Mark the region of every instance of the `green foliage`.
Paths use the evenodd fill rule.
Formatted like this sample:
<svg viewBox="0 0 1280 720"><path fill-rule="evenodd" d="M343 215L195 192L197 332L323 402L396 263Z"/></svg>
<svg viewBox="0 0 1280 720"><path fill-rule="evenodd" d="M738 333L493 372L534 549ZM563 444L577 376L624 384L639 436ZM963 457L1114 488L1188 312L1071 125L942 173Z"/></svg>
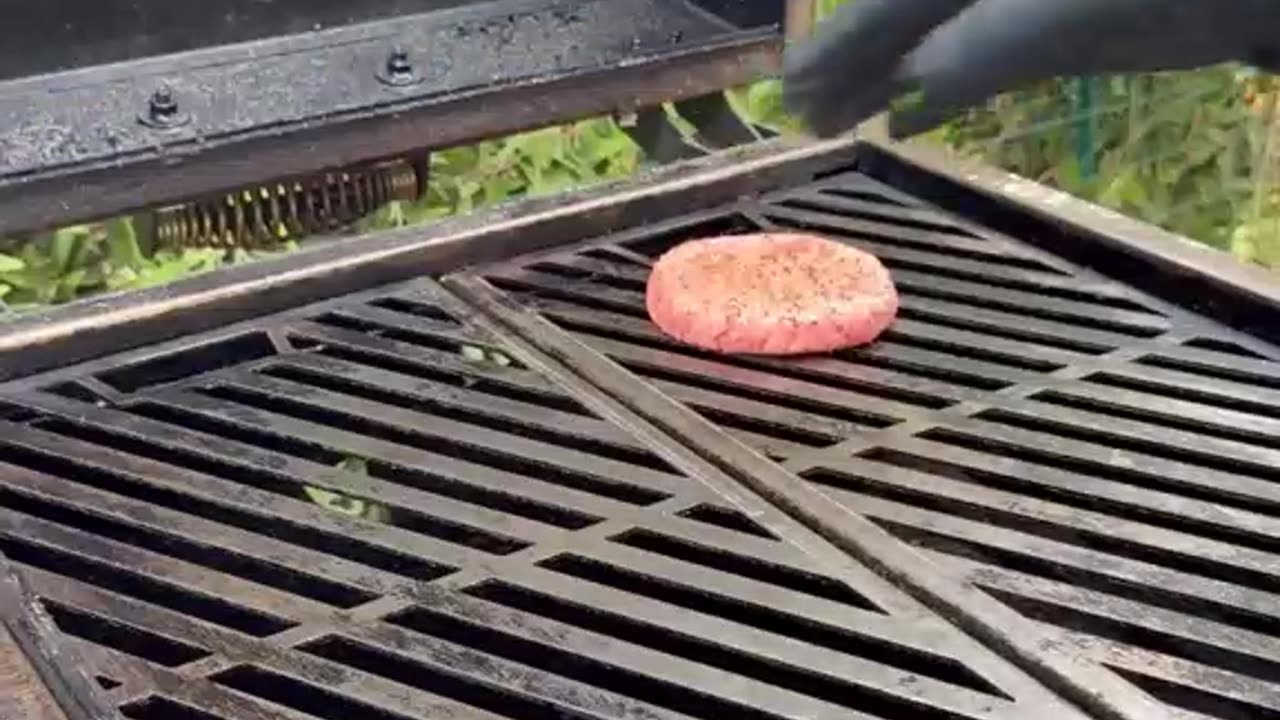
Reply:
<svg viewBox="0 0 1280 720"><path fill-rule="evenodd" d="M521 197L555 194L569 189L626 177L635 172L641 161L641 151L612 118L594 118L576 123L537 130L436 152L431 156L429 189L425 197L413 203L395 202L361 224L360 229L399 227L466 213Z"/></svg>
<svg viewBox="0 0 1280 720"><path fill-rule="evenodd" d="M393 515L389 508L377 502L315 486L305 486L303 490L306 499L330 512L382 523L393 523ZM346 457L336 465L336 468L356 477L364 478L369 476L367 460L356 457Z"/></svg>
<svg viewBox="0 0 1280 720"><path fill-rule="evenodd" d="M1199 71L1123 78L1056 80L1005 95L934 132L931 139L1010 171L1059 188L1080 197L1233 253L1240 260L1280 268L1280 191L1276 190L1280 156L1280 120L1276 113L1280 85L1275 79L1232 66L1221 66ZM818 15L824 16L849 0L819 0Z"/></svg>
<svg viewBox="0 0 1280 720"><path fill-rule="evenodd" d="M1280 127L1276 113L1280 82L1226 66L1198 72L1086 81L1059 80L1005 95L936 131L931 137L961 152L1233 253L1241 260L1280 268L1280 191L1275 186L1280 163ZM595 118L431 153L429 192L417 202L393 202L353 228L362 231L417 225L523 197L546 195L632 175L643 163L641 151L613 118ZM109 222L65 228L35 237L0 241L0 311L19 311L105 292L151 287L228 265L297 249L290 241L268 251L152 250L137 238L133 218L120 218ZM754 127L785 133L799 132L801 126L783 110L781 81L766 80L726 92L731 107ZM696 132L668 105L668 117L691 141ZM818 0L818 15L826 15L847 0Z"/></svg>
<svg viewBox="0 0 1280 720"><path fill-rule="evenodd" d="M1092 97L1082 104L1080 80L1059 80L1005 96L942 129L934 137L964 153L980 156L990 163L1236 254L1243 259L1273 265L1280 249L1275 220L1280 209L1270 188L1275 161L1274 81L1230 67L1218 67L1196 72L1110 79L1092 84Z"/></svg>
<svg viewBox="0 0 1280 720"><path fill-rule="evenodd" d="M357 224L357 230L383 229L419 224L526 196L554 194L571 188L625 177L635 172L641 161L640 150L612 118L597 118L534 131L432 153L431 180L427 196L414 203L394 202ZM10 313L61 303L103 292L130 290L162 285L184 277L297 249L291 240L267 251L196 249L150 251L138 237L134 218L120 218L106 222L70 227L18 241L0 241L0 297L0 308Z"/></svg>

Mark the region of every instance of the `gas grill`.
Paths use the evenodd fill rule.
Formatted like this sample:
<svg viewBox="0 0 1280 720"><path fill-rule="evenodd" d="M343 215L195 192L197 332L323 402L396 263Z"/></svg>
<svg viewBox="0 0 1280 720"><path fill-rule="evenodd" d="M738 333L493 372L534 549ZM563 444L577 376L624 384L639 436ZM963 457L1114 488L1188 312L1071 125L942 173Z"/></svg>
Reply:
<svg viewBox="0 0 1280 720"><path fill-rule="evenodd" d="M620 184L520 202L430 226L335 239L280 258L14 319L0 344L0 718L164 720L749 718L1227 720L1280 717L1280 293L1271 278L1183 240L966 160L870 137L819 143L780 138L672 165ZM667 340L646 319L642 290L653 258L688 238L765 229L810 229L878 254L895 275L903 299L900 320L876 345L823 357L774 359L709 355ZM640 54L621 69L544 72L467 99L424 88L420 105L251 137L180 155L186 185L147 184L133 204L170 203L273 178L220 158L278 148L292 174L392 159L436 143L409 145L403 132L444 108L491 123L449 137L525 122L482 114L535 87L553 118L612 108L623 98L693 97L749 70L724 60L728 45L776 58L782 8L756 28L747 3L617 3L618 12L707 23L709 44ZM11 221L37 227L62 196L67 218L126 208L108 196L65 194L160 167L168 147L114 159L119 175L72 163L2 185L6 210L26 190L53 203ZM442 28L512 3L473 3L427 11L412 20ZM317 160L314 134L333 131L364 149ZM630 62L669 68L622 93ZM368 33L379 17L341 15L336 33ZM588 22L596 2L542 4ZM301 42L270 22L253 43ZM68 72L129 72L122 63Z"/></svg>

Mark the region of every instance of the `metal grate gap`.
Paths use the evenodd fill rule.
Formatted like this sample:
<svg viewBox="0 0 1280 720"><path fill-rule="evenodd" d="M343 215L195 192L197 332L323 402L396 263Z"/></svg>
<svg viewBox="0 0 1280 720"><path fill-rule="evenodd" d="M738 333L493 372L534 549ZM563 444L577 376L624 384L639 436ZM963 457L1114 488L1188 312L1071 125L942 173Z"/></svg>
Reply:
<svg viewBox="0 0 1280 720"><path fill-rule="evenodd" d="M105 647L166 667L173 668L211 656L212 652L200 647L78 609L44 597L41 604L61 631L94 644Z"/></svg>
<svg viewBox="0 0 1280 720"><path fill-rule="evenodd" d="M289 455L323 465L336 466L347 459L347 455L317 443L298 439L281 433L273 433L240 425L221 418L207 416L191 410L150 400L143 400L118 407L125 412L197 432L218 436L249 445ZM303 497L300 487L289 483L275 483L273 492L297 498ZM204 389L196 391L205 394Z"/></svg>
<svg viewBox="0 0 1280 720"><path fill-rule="evenodd" d="M678 512L678 516L706 524L770 540L778 540L777 536L739 511L710 504L703 504Z"/></svg>
<svg viewBox="0 0 1280 720"><path fill-rule="evenodd" d="M471 374L446 369L424 362L419 362L387 352L336 344L330 339L323 340L296 333L287 336L296 346L325 357L454 386L471 391L546 407L587 417L595 417L592 413L575 400L564 395L516 384L491 375Z"/></svg>
<svg viewBox="0 0 1280 720"><path fill-rule="evenodd" d="M528 547L529 543L493 532L427 514L414 508L386 503L380 499L356 494L345 488L332 488L347 497L375 504L385 509L387 513L377 521L426 536L470 547L496 555L508 555ZM191 417L177 410L147 402L137 404L143 408L138 414L158 420L174 422L188 428L228 437L273 451L283 451L324 465L337 466L349 457L326 448L303 443L290 437L255 431L201 417ZM289 479L278 479L273 482L253 484L258 488L284 496L302 500L306 499L305 484Z"/></svg>
<svg viewBox="0 0 1280 720"><path fill-rule="evenodd" d="M1216 338L1194 338L1182 343L1186 346L1198 349L1224 353L1250 359L1270 361L1266 357L1233 342Z"/></svg>
<svg viewBox="0 0 1280 720"><path fill-rule="evenodd" d="M538 297L563 301L587 308L613 313L648 322L649 317L642 303L621 302L583 292L573 292L506 277L491 277L489 282L500 289L516 293L528 293Z"/></svg>
<svg viewBox="0 0 1280 720"><path fill-rule="evenodd" d="M368 336L385 338L410 345L456 354L460 353L464 345L461 341L446 337L357 317L346 315L339 310L313 318L309 321L323 327L328 327L360 333ZM466 344L492 352L500 349L481 342ZM511 367L518 369L527 369L517 360L511 357Z"/></svg>
<svg viewBox="0 0 1280 720"><path fill-rule="evenodd" d="M684 372L631 362L620 362L623 366L640 375L746 398L840 421L848 422L872 428L885 428L902 421L898 418L885 416L785 393L774 393L745 387L724 377L711 377L692 371ZM893 387L869 383L857 382L848 378L832 378L822 376L828 386L929 409L942 409L955 404L953 400ZM727 366L764 371L803 381L813 381L818 373L795 372L778 372L771 366L746 360L720 356L714 361ZM689 356L711 358L711 354L689 351L679 347L680 352ZM662 344L653 342L652 346L662 348ZM595 335L605 335L598 331L590 331ZM646 344L631 340L632 344Z"/></svg>
<svg viewBox="0 0 1280 720"><path fill-rule="evenodd" d="M990 348L945 341L930 337L921 332L906 332L899 329L890 328L882 337L883 341L920 349L934 351L964 359L977 360L1022 370L1045 373L1061 370L1066 364L1004 352Z"/></svg>
<svg viewBox="0 0 1280 720"><path fill-rule="evenodd" d="M1136 377L1107 372L1099 372L1081 378L1085 381L1100 385L1134 391L1157 394L1177 400L1183 400L1276 419L1280 419L1280 408L1275 405L1200 390L1142 377Z"/></svg>
<svg viewBox="0 0 1280 720"><path fill-rule="evenodd" d="M894 282L902 296L907 298L916 297L947 301L960 305L993 310L1053 321L1087 329L1108 331L1140 339L1151 339L1164 334L1165 330L1156 328L1139 326L1098 316L1089 316L1027 304L1022 305L1009 301L980 297L972 293L942 289L899 279Z"/></svg>
<svg viewBox="0 0 1280 720"><path fill-rule="evenodd" d="M1177 358L1158 355L1149 355L1133 361L1134 363L1169 370L1197 374L1226 381L1250 384L1269 389L1280 390L1280 377L1272 377L1242 368L1214 365L1185 358Z"/></svg>
<svg viewBox="0 0 1280 720"><path fill-rule="evenodd" d="M593 659L481 625L468 622L421 607L415 607L391 617L387 621L400 627L451 642L624 696L707 720L725 717L777 718L771 714L758 711L693 690L627 670ZM679 636L666 629L647 626L652 638L661 638L661 651L678 653ZM611 616L594 610L596 621ZM647 643L636 643L657 649L651 638Z"/></svg>
<svg viewBox="0 0 1280 720"><path fill-rule="evenodd" d="M194 346L135 363L97 373L94 377L117 391L128 393L264 358L276 354L276 347L269 336L262 332L251 332L234 337Z"/></svg>
<svg viewBox="0 0 1280 720"><path fill-rule="evenodd" d="M110 691L121 686L122 682L103 675L96 675L93 680L104 690Z"/></svg>
<svg viewBox="0 0 1280 720"><path fill-rule="evenodd" d="M401 297L390 296L373 300L367 303L374 307L413 316L446 323L456 326L461 327L461 323L448 312L434 304Z"/></svg>
<svg viewBox="0 0 1280 720"><path fill-rule="evenodd" d="M24 406L0 400L0 420L16 423L26 423L38 417L38 413Z"/></svg>
<svg viewBox="0 0 1280 720"><path fill-rule="evenodd" d="M1232 428L1145 408L1132 407L1072 394L1068 391L1049 390L1032 394L1028 399L1048 404L1142 423L1250 444L1271 449L1280 449L1280 438L1244 428Z"/></svg>
<svg viewBox="0 0 1280 720"><path fill-rule="evenodd" d="M836 186L838 187L824 187L819 189L819 193L855 200L859 200L902 208L909 208L907 204L895 198L868 190L855 189Z"/></svg>
<svg viewBox="0 0 1280 720"><path fill-rule="evenodd" d="M218 673L208 678L214 683L269 702L299 711L323 720L350 720L355 717L364 720L415 720L406 716L356 700L313 684L307 683L286 675L250 665L241 665Z"/></svg>
<svg viewBox="0 0 1280 720"><path fill-rule="evenodd" d="M139 701L122 706L120 710L123 715L131 720L229 720L221 716L212 714L172 700L161 696L151 696Z"/></svg>
<svg viewBox="0 0 1280 720"><path fill-rule="evenodd" d="M1260 657L1232 651L1223 647L1176 635L1158 630L1042 600L1020 596L1000 589L983 586L982 590L1026 617L1067 630L1108 639L1118 643L1139 647L1158 653L1180 658L1266 681L1280 677L1280 663Z"/></svg>
<svg viewBox="0 0 1280 720"><path fill-rule="evenodd" d="M651 263L645 256L618 248L602 247L585 249L577 254L582 257L614 263L621 263L643 269L651 267Z"/></svg>
<svg viewBox="0 0 1280 720"><path fill-rule="evenodd" d="M1086 530L959 500L932 495L922 490L904 487L862 475L827 469L804 472L803 477L816 483L910 506L1091 550L1270 593L1280 593L1280 577L1238 566L1225 566L1217 562Z"/></svg>
<svg viewBox="0 0 1280 720"><path fill-rule="evenodd" d="M1008 426L1057 435L1064 437L1121 449L1146 453L1154 456L1200 466L1229 473L1241 474L1272 482L1280 482L1280 468L1251 461L1238 457L1226 458L1184 446L1172 446L1151 441L1131 438L1099 428L1083 428L1061 422L1049 421L1022 413L1003 410L988 410L977 414L974 418Z"/></svg>
<svg viewBox="0 0 1280 720"><path fill-rule="evenodd" d="M546 260L533 263L527 266L530 270L580 281L584 280L623 290L642 294L647 291L647 281L643 279L624 276L617 273L587 270L560 263L553 260Z"/></svg>
<svg viewBox="0 0 1280 720"><path fill-rule="evenodd" d="M670 497L666 493L614 480L599 477L527 458L520 458L477 445L466 444L302 402L291 398L240 388L221 386L202 390L209 397L295 418L365 436L441 454L567 487L642 506L652 505Z"/></svg>
<svg viewBox="0 0 1280 720"><path fill-rule="evenodd" d="M743 216L736 214L687 224L653 233L647 233L639 239L631 240L620 243L623 247L651 258L655 258L663 254L677 244L692 238L754 233L760 230L759 226Z"/></svg>
<svg viewBox="0 0 1280 720"><path fill-rule="evenodd" d="M879 259L892 271L906 271L963 281L979 283L992 287L1030 293L1053 298L1096 305L1108 308L1136 312L1159 317L1155 311L1134 301L1121 297L1097 294L1064 286L1038 282L1028 277L1012 277L957 267L955 261L941 258L935 262L930 258L928 262L918 259L906 259L886 256ZM980 265L982 261L973 261L973 265Z"/></svg>
<svg viewBox="0 0 1280 720"><path fill-rule="evenodd" d="M816 698L857 711L869 712L885 718L909 717L924 720L959 720L960 715L888 695L877 690L821 675L810 669L790 666L734 650L713 642L592 608L581 607L537 593L495 582L468 591L479 597L662 652ZM416 608L410 611L415 622L407 627L439 636L441 631L457 633L452 639L465 642L474 626L442 627L442 621L462 625L456 621ZM980 679L952 666L933 667L927 675L934 676L940 669L946 681L967 686L977 683L980 691L1000 696L999 692ZM518 662L545 662L546 647L485 629L495 642L514 641L528 644L525 657L511 657ZM866 656L881 662L890 662L900 657L887 659L878 654ZM566 663L557 661L549 669L562 672ZM591 684L600 684L597 678L575 677ZM500 649L490 646L481 649L500 655ZM609 687L620 693L629 694L636 691ZM653 695L641 695L652 702ZM879 647L880 654L890 648ZM403 625L404 618L395 621ZM704 714L700 717L718 717Z"/></svg>
<svg viewBox="0 0 1280 720"><path fill-rule="evenodd" d="M134 491L133 497L258 533L413 579L431 581L452 573L453 568L368 544L352 537L333 534L302 526L275 516L261 517L135 481L121 475L100 473L95 481L107 483L102 489L115 492ZM191 469L276 494L295 497L298 483L249 466L231 465L208 459L194 452L183 452L92 427L76 425L62 420L49 420L40 422L39 427L57 434L168 464ZM94 477L92 473L74 474L79 465L67 465L76 481ZM45 456L56 462L66 463L53 456Z"/></svg>
<svg viewBox="0 0 1280 720"><path fill-rule="evenodd" d="M1011 387L1014 383L1007 380L994 379L955 367L940 367L923 363L910 362L890 357L877 356L870 353L887 349L890 343L888 338L884 338L877 350L864 349L837 351L831 356L852 365L882 369L903 374L928 379L972 389L992 392ZM950 405L950 401L944 401L948 404L932 409L941 409ZM963 361L963 357L956 358Z"/></svg>
<svg viewBox="0 0 1280 720"><path fill-rule="evenodd" d="M907 452L884 448L875 448L858 455L864 460L934 475L956 481L1046 501L1183 533L1194 533L1199 536L1273 553L1280 552L1280 539L1248 532L1240 528L1201 522L1187 515L1161 512L1149 506L1129 504L1059 487L1047 486L1038 481L951 463ZM835 478L818 478L817 482L835 481ZM823 471L814 471L819 477Z"/></svg>
<svg viewBox="0 0 1280 720"><path fill-rule="evenodd" d="M339 636L328 636L300 646L299 650L334 663L502 716L524 720L597 720L596 716L578 712L570 708L551 704L542 700L531 700L489 684L472 681L393 653Z"/></svg>
<svg viewBox="0 0 1280 720"><path fill-rule="evenodd" d="M277 365L258 369L261 374L341 394L482 427L644 467L673 471L663 461L648 451L607 442L599 439L558 431L554 426L554 420L542 424L524 423L507 417L460 408L423 396L409 396L390 390L308 369L283 365Z"/></svg>
<svg viewBox="0 0 1280 720"><path fill-rule="evenodd" d="M872 522L907 543L942 554L970 560L983 565L1004 568L1035 577L1058 581L1100 593L1263 634L1274 636L1280 635L1280 619L1180 592L1174 587L1136 584L1132 581L1116 579L1102 573L1057 563L1045 557L1027 554L903 524L883 517L871 517Z"/></svg>
<svg viewBox="0 0 1280 720"><path fill-rule="evenodd" d="M1063 272L1034 260L956 245L945 244L945 237L936 242L893 234L894 229L892 225L872 223L861 223L858 230L837 225L839 218L827 221L812 217L805 219L787 215L775 208L765 207L761 211L765 219L781 227L856 240L863 239L893 247L922 251L953 258L982 261L990 264L1025 270L1044 272L1061 276Z"/></svg>
<svg viewBox="0 0 1280 720"><path fill-rule="evenodd" d="M955 447L987 453L1116 482L1135 487L1213 503L1280 518L1280 503L1250 495L1236 495L1226 490L1179 482L1166 476L1147 473L1123 465L1056 454L1049 451L996 440L992 438L951 429L932 429L919 434L919 438Z"/></svg>
<svg viewBox="0 0 1280 720"><path fill-rule="evenodd" d="M929 409L941 409L954 404L952 400L924 393L854 379L772 361L717 354L682 345L664 338L639 336L621 329L608 329L558 316L555 324L576 333L677 354L733 368L763 372L803 382L821 381L827 387L890 400ZM635 362L617 361L634 372L677 383L740 396L874 428L884 428L900 422L900 418L889 417L791 395L768 393L730 382L726 377L716 377L692 371L683 372Z"/></svg>
<svg viewBox="0 0 1280 720"><path fill-rule="evenodd" d="M854 632L797 615L779 611L747 601L722 595L704 588L692 588L667 579L658 579L579 556L561 555L544 564L546 568L578 578L747 626L849 655L866 658L913 673L994 696L1009 699L1004 693L964 665L948 657ZM468 594L515 609L572 624L574 616L582 613L570 602L549 597L536 591L495 580L467 589ZM602 626L595 629L618 638L637 641L622 628L607 632Z"/></svg>
<svg viewBox="0 0 1280 720"><path fill-rule="evenodd" d="M373 599L373 595L359 589L311 575L304 575L290 568L267 561L199 543L172 534L138 526L105 516L0 487L0 507L72 529L143 549L341 608L351 608Z"/></svg>
<svg viewBox="0 0 1280 720"><path fill-rule="evenodd" d="M365 461L368 474L372 477L433 494L454 499L569 530L580 530L604 522L603 518L560 506L542 502L521 495L511 494L480 487L420 470L386 463L371 459Z"/></svg>
<svg viewBox="0 0 1280 720"><path fill-rule="evenodd" d="M1069 338L1024 328L986 321L976 318L959 318L934 311L911 307L899 307L898 318L918 321L956 330L978 333L1011 340L1027 342L1061 350L1097 356L1114 351L1116 347L1077 338Z"/></svg>
<svg viewBox="0 0 1280 720"><path fill-rule="evenodd" d="M1108 667L1139 688L1168 705L1221 720L1280 720L1280 711L1216 694L1206 692L1187 685L1175 684L1162 679L1114 666Z"/></svg>
<svg viewBox="0 0 1280 720"><path fill-rule="evenodd" d="M825 203L811 196L810 198L788 198L777 202L776 205L800 210L838 214L842 216L879 222L885 222L920 231L962 236L978 240L985 239L959 228L951 223L930 221L921 217L910 216L903 212L902 205L881 209L875 207L856 205L852 203ZM828 191L826 194L857 201L862 198L853 198L846 194L835 193ZM883 201L871 201L877 205L883 205Z"/></svg>
<svg viewBox="0 0 1280 720"><path fill-rule="evenodd" d="M609 538L615 543L747 578L793 591L882 614L884 610L846 584L832 578L769 562L757 558L691 542L648 530L635 529Z"/></svg>
<svg viewBox="0 0 1280 720"><path fill-rule="evenodd" d="M50 546L27 541L7 535L0 535L0 549L11 561L40 569L188 615L256 637L266 637L293 627L294 623L261 612L240 607L220 598L190 591L168 583Z"/></svg>

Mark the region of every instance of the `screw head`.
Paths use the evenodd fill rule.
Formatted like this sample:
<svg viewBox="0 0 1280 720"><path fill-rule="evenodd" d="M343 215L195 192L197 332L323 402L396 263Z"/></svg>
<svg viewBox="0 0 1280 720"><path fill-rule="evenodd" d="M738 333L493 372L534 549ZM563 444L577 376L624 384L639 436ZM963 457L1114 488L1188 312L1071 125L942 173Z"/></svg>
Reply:
<svg viewBox="0 0 1280 720"><path fill-rule="evenodd" d="M397 45L391 50L378 74L378 78L386 84L399 87L417 84L423 81L418 74L409 54L403 47Z"/></svg>
<svg viewBox="0 0 1280 720"><path fill-rule="evenodd" d="M169 129L179 127L188 123L190 119L189 115L181 110L175 94L170 86L166 84L156 89L148 101L148 105L139 118L144 125L157 129Z"/></svg>

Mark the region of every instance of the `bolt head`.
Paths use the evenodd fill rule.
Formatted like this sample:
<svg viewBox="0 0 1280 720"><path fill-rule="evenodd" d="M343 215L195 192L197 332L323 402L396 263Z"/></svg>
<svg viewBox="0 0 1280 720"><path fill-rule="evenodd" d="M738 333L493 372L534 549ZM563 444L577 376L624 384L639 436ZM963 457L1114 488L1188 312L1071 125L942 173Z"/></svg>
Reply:
<svg viewBox="0 0 1280 720"><path fill-rule="evenodd" d="M403 47L397 46L388 55L383 67L378 74L379 79L386 84L394 86L404 86L418 84L421 80L407 51Z"/></svg>
<svg viewBox="0 0 1280 720"><path fill-rule="evenodd" d="M157 129L169 129L185 125L189 120L189 116L181 110L173 90L167 85L163 85L155 90L148 102L147 109L138 117L144 125Z"/></svg>

